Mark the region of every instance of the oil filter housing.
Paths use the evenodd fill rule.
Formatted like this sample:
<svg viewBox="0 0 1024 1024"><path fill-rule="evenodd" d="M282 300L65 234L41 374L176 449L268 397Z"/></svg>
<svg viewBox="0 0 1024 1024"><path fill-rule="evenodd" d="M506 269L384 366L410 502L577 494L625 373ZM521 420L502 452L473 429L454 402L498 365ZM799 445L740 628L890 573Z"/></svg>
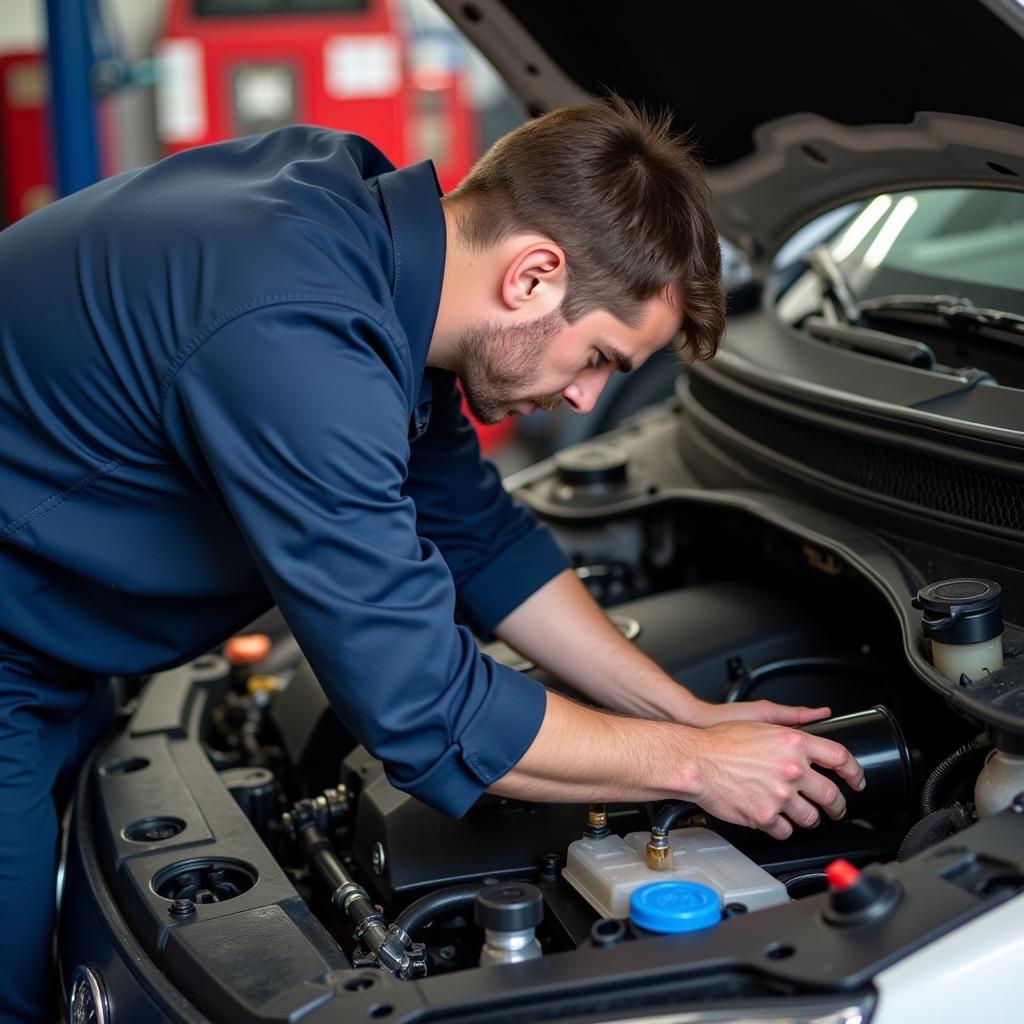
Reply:
<svg viewBox="0 0 1024 1024"><path fill-rule="evenodd" d="M834 740L847 748L864 769L865 785L863 790L853 791L837 774L815 765L815 770L837 782L846 801L848 817L866 817L885 811L904 811L911 802L913 795L913 778L911 756L903 733L894 715L882 705L803 726L802 731Z"/></svg>

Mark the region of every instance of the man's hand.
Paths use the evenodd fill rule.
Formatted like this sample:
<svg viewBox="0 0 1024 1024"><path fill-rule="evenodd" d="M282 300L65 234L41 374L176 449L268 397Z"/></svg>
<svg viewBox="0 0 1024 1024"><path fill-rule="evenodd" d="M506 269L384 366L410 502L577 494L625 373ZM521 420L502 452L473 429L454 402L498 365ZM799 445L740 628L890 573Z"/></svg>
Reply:
<svg viewBox="0 0 1024 1024"><path fill-rule="evenodd" d="M499 624L495 632L515 649L600 704L631 717L620 717L585 708L549 692L545 720L534 742L517 765L488 788L492 792L527 800L574 802L667 799L689 799L723 820L759 828L780 839L790 836L793 825L810 826L819 821L819 806L835 819L845 814L845 801L836 784L813 769L814 764L833 770L854 789L861 788L864 773L852 755L837 742L783 727L804 725L829 717L829 708L788 707L767 701L717 705L699 699L675 681L616 630L569 569L550 581Z"/></svg>
<svg viewBox="0 0 1024 1024"><path fill-rule="evenodd" d="M792 824L811 826L819 820L818 805L836 819L845 813L845 801L836 784L813 769L812 764L833 770L854 789L862 788L863 770L850 753L837 742L780 726L758 722L731 722L700 729L668 722L618 716L579 706L549 691L545 717L535 740L515 767L489 787L489 791L518 799L577 803L669 799L691 800L723 820L759 828L782 840L792 833Z"/></svg>
<svg viewBox="0 0 1024 1024"><path fill-rule="evenodd" d="M761 829L778 839L789 838L795 825L812 828L820 819L819 807L838 821L845 813L845 800L836 784L812 768L815 764L833 771L854 790L863 789L864 775L861 766L843 746L831 740L763 722L733 722L711 726L696 733L694 757L696 777L692 799L711 814L726 821Z"/></svg>
<svg viewBox="0 0 1024 1024"><path fill-rule="evenodd" d="M698 700L688 711L686 723L703 728L728 722L746 721L798 727L830 717L832 711L827 707L787 706L764 700L726 704L714 704Z"/></svg>

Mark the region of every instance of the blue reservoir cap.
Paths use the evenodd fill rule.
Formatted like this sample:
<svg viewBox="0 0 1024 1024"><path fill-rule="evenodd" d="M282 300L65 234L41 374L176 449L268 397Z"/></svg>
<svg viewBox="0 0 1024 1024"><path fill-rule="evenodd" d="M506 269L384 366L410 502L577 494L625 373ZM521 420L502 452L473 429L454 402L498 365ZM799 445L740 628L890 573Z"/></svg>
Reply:
<svg viewBox="0 0 1024 1024"><path fill-rule="evenodd" d="M630 916L633 923L639 927L658 933L680 933L706 928L719 922L721 918L721 903L719 895L712 889L698 883L683 881L666 881L649 884L638 888L630 896Z"/></svg>

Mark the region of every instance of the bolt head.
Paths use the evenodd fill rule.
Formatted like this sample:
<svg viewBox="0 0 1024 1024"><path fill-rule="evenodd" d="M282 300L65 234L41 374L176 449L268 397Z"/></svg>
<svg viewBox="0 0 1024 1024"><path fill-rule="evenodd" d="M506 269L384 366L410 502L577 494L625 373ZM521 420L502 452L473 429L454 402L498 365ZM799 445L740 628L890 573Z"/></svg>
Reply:
<svg viewBox="0 0 1024 1024"><path fill-rule="evenodd" d="M374 844L372 855L372 866L374 871L378 876L382 876L384 872L386 861L386 855L382 843L378 842Z"/></svg>
<svg viewBox="0 0 1024 1024"><path fill-rule="evenodd" d="M169 914L174 917L185 917L194 914L196 910L196 906L193 900L188 898L181 898L173 900L169 908Z"/></svg>
<svg viewBox="0 0 1024 1024"><path fill-rule="evenodd" d="M541 869L540 876L543 880L548 881L556 880L558 876L561 859L560 854L550 853L541 856Z"/></svg>

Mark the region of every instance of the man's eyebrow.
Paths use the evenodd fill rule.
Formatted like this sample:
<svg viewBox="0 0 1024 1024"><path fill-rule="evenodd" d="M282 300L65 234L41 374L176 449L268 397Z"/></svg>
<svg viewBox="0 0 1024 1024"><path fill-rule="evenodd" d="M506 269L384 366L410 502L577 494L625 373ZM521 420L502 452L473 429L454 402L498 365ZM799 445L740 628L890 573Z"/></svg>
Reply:
<svg viewBox="0 0 1024 1024"><path fill-rule="evenodd" d="M624 355L620 349L612 343L604 342L604 346L611 359L616 365L618 372L625 374L630 373L633 369L633 362L631 358Z"/></svg>

